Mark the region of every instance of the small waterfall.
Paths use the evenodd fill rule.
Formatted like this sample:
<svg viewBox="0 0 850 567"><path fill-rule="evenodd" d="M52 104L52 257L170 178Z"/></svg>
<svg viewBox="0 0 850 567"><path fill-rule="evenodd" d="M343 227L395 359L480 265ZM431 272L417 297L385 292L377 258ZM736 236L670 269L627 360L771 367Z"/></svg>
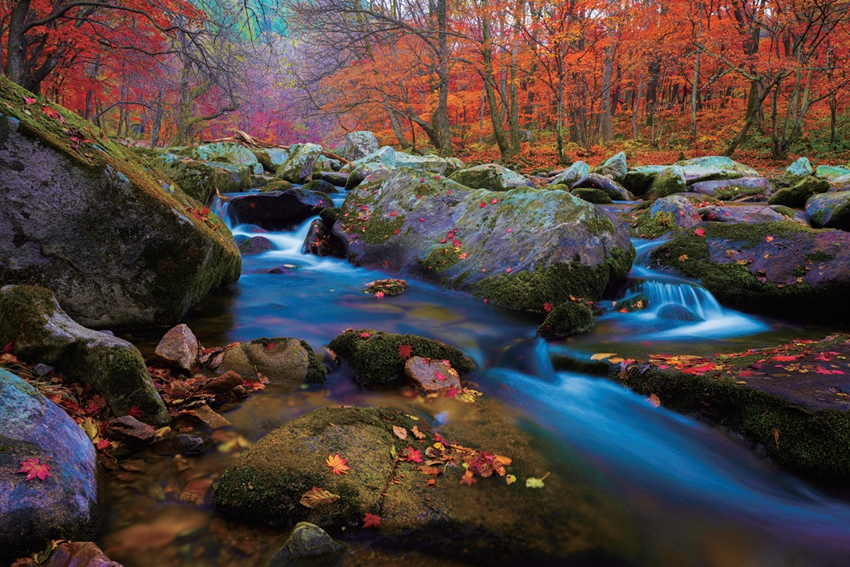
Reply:
<svg viewBox="0 0 850 567"><path fill-rule="evenodd" d="M645 293L649 299L649 308L657 314L665 309L665 306L675 306L684 307L703 321L723 316L723 310L716 298L707 290L699 286L682 283L667 283L656 281L646 281L632 288L637 293Z"/></svg>

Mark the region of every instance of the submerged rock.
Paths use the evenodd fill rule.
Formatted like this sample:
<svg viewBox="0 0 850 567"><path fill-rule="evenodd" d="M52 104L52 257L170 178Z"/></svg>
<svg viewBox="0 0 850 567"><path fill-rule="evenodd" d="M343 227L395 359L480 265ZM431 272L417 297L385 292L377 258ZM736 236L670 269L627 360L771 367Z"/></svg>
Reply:
<svg viewBox="0 0 850 567"><path fill-rule="evenodd" d="M698 280L723 304L747 311L764 313L775 317L823 321L844 321L850 314L850 304L845 300L850 292L850 234L833 230L814 230L792 221L738 224L707 222L665 243L652 253L651 259L656 264Z"/></svg>
<svg viewBox="0 0 850 567"><path fill-rule="evenodd" d="M256 255L275 249L274 245L268 238L261 236L255 236L249 238L240 244L239 249L243 256Z"/></svg>
<svg viewBox="0 0 850 567"><path fill-rule="evenodd" d="M347 196L333 230L345 242L347 259L353 264L405 273L441 282L445 286L477 295L497 304L516 309L541 311L545 303L561 304L570 296L598 299L609 283L622 277L629 271L634 254L627 232L599 208L562 191L542 191L520 188L505 192L469 189L450 180L399 169L378 183L359 187Z"/></svg>
<svg viewBox="0 0 850 567"><path fill-rule="evenodd" d="M0 76L0 130L0 163L19 163L22 167L5 169L0 180L0 283L50 286L65 310L81 324L97 328L166 325L177 324L183 315L212 290L236 282L241 272L241 258L227 226L199 203L168 183L163 183L133 152L101 136L97 127L59 106L48 105L63 121L51 118L45 112L25 112L24 97L31 94ZM71 147L67 131L92 132L98 143L86 141L77 149Z"/></svg>
<svg viewBox="0 0 850 567"><path fill-rule="evenodd" d="M95 535L98 521L97 488L95 473L95 450L87 435L65 412L20 378L0 368L0 421L3 425L0 435L0 563L8 564L15 559L45 549L45 540L64 539L87 539ZM47 475L26 480L28 475L18 472L24 463L36 464L48 466Z"/></svg>
<svg viewBox="0 0 850 567"><path fill-rule="evenodd" d="M83 382L92 384L98 393L104 397L114 414L124 416L134 405L142 411L144 421L157 425L169 423L170 416L152 381L140 352L131 343L111 335L86 328L76 323L62 310L50 291L45 288L9 285L0 288L0 340L3 344L12 343L16 355L24 360L47 363Z"/></svg>
<svg viewBox="0 0 850 567"><path fill-rule="evenodd" d="M255 339L250 342L240 343L226 350L220 364L214 370L221 373L234 372L243 378L254 378L259 373L267 377L270 382L279 384L316 383L324 382L326 369L318 362L310 345L305 342L294 338L277 337Z"/></svg>
<svg viewBox="0 0 850 567"><path fill-rule="evenodd" d="M439 360L446 360L460 373L471 372L475 367L475 363L456 348L436 340L409 334L403 335L363 329L347 331L333 339L328 346L334 353L348 362L357 380L363 385L386 383L402 376L405 369L405 360L414 356Z"/></svg>
<svg viewBox="0 0 850 567"><path fill-rule="evenodd" d="M531 186L532 182L516 172L497 164L484 164L457 171L451 174L450 179L470 188L477 189L487 189L493 191L504 191L525 186Z"/></svg>
<svg viewBox="0 0 850 567"><path fill-rule="evenodd" d="M585 332L592 328L594 323L592 311L589 306L583 303L568 302L554 307L545 320L537 329L537 333L542 337L549 339L558 339Z"/></svg>

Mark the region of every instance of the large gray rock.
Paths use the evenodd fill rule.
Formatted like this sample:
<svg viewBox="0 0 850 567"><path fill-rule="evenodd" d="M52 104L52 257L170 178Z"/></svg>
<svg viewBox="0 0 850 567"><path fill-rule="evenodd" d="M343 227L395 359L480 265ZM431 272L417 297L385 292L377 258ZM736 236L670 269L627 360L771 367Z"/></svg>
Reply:
<svg viewBox="0 0 850 567"><path fill-rule="evenodd" d="M504 191L520 187L534 185L527 178L503 166L496 164L485 164L456 171L449 178L465 186L474 189L487 189L493 191Z"/></svg>
<svg viewBox="0 0 850 567"><path fill-rule="evenodd" d="M691 192L707 195L722 200L730 200L748 196L769 196L772 190L772 187L768 179L760 177L742 177L744 178L704 181L696 182L687 189Z"/></svg>
<svg viewBox="0 0 850 567"><path fill-rule="evenodd" d="M312 349L306 342L294 338L279 337L270 339L263 338L240 344L225 351L221 363L214 369L221 374L232 370L244 379L254 379L258 373L264 375L273 383L281 384L314 383L324 382L325 376L324 367L318 362Z"/></svg>
<svg viewBox="0 0 850 567"><path fill-rule="evenodd" d="M779 183L784 186L793 186L804 178L814 174L814 171L807 157L801 157L789 166L778 179Z"/></svg>
<svg viewBox="0 0 850 567"><path fill-rule="evenodd" d="M610 177L616 181L621 182L628 172L627 162L625 153L621 151L607 160L602 164L596 167L591 171L594 173Z"/></svg>
<svg viewBox="0 0 850 567"><path fill-rule="evenodd" d="M743 177L760 177L759 173L754 169L724 156L707 156L679 161L674 165L682 167L684 175L689 184L700 181L723 179L731 179Z"/></svg>
<svg viewBox="0 0 850 567"><path fill-rule="evenodd" d="M578 161L573 163L570 167L565 170L552 179L549 185L564 184L571 187L575 183L582 178L587 175L590 171L589 165L582 161Z"/></svg>
<svg viewBox="0 0 850 567"><path fill-rule="evenodd" d="M0 177L0 283L49 286L70 315L83 325L99 328L174 324L210 291L237 281L241 270L241 256L226 225L177 188L164 187L133 153L103 137L96 144L82 142L78 149L71 148L67 134L56 135L57 121L40 111L25 114L22 101L27 92L2 79L4 91L17 94L6 102L0 94L0 111L16 117L0 116L0 164L8 164ZM98 132L96 127L61 107L52 106L63 118L62 131Z"/></svg>
<svg viewBox="0 0 850 567"><path fill-rule="evenodd" d="M333 200L323 193L307 190L302 187L289 189L277 192L254 193L232 197L228 202L227 217L235 224L249 224L259 226L266 230L291 230L309 218L318 214L323 208L333 208Z"/></svg>
<svg viewBox="0 0 850 567"><path fill-rule="evenodd" d="M396 167L400 168L404 167L426 172L444 175L449 175L458 169L458 162L454 159L448 159L433 155L418 156L401 152L396 152Z"/></svg>
<svg viewBox="0 0 850 567"><path fill-rule="evenodd" d="M812 226L819 228L834 228L850 232L850 191L818 194L813 196L806 202L805 209Z"/></svg>
<svg viewBox="0 0 850 567"><path fill-rule="evenodd" d="M199 160L213 162L222 162L234 165L244 165L252 167L258 163L258 159L253 152L241 144L230 142L219 142L215 143L204 144L191 148L191 157Z"/></svg>
<svg viewBox="0 0 850 567"><path fill-rule="evenodd" d="M167 424L170 420L169 413L154 386L141 354L132 344L109 334L85 328L72 320L60 307L50 290L38 287L8 285L0 288L0 342L13 344L14 351L19 358L35 363L39 362L49 364L83 382L92 384L116 415L123 416L134 406L142 410L142 420L157 425Z"/></svg>
<svg viewBox="0 0 850 567"><path fill-rule="evenodd" d="M345 243L348 260L354 264L400 272L438 281L457 290L468 292L511 308L540 311L547 302L555 305L566 301L569 295L597 300L608 283L625 275L630 268L634 252L625 229L613 221L598 207L559 190L545 191L520 188L505 192L471 189L441 177L403 169L392 172L380 182L362 185L348 194L333 230Z"/></svg>
<svg viewBox="0 0 850 567"><path fill-rule="evenodd" d="M290 149L291 153L286 162L277 169L276 174L276 178L288 181L292 183L306 183L312 179L313 170L316 163L322 153L322 147L316 144L307 143L299 145L292 145Z"/></svg>
<svg viewBox="0 0 850 567"><path fill-rule="evenodd" d="M783 208L780 206L729 206L709 205L698 209L701 218L706 221L733 223L776 222L791 220L795 220L794 217L790 217L782 213Z"/></svg>
<svg viewBox="0 0 850 567"><path fill-rule="evenodd" d="M378 142L374 134L369 131L356 131L350 133L346 136L342 150L342 157L350 161L358 160L378 150Z"/></svg>
<svg viewBox="0 0 850 567"><path fill-rule="evenodd" d="M63 539L87 539L94 536L98 524L97 490L94 447L84 431L61 409L20 378L0 368L0 421L3 425L0 435L0 564L8 564L13 560L44 549L46 540ZM17 472L29 458L49 466L49 474L42 480L36 478L26 481L27 475Z"/></svg>

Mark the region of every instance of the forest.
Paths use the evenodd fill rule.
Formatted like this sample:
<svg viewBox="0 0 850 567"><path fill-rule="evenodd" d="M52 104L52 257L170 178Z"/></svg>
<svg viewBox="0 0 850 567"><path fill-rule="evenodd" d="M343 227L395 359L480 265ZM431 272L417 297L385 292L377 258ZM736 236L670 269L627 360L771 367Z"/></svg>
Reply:
<svg viewBox="0 0 850 567"><path fill-rule="evenodd" d="M38 0L0 3L0 59L6 77L69 108L114 134L156 147L224 137L233 127L273 142L338 142L350 130L372 130L385 144L478 160L514 160L527 167L564 163L611 148L661 158L691 152L730 155L741 152L753 159L785 160L789 154L827 156L847 151L848 2L823 0L563 1L322 0L287 2L267 0L134 0L119 3Z"/></svg>

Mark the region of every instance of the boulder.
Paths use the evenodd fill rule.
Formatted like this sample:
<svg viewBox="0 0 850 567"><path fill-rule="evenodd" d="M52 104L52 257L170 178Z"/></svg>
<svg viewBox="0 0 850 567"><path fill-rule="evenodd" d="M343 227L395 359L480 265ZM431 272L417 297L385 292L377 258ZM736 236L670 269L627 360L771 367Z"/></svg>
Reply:
<svg viewBox="0 0 850 567"><path fill-rule="evenodd" d="M68 313L83 325L97 328L176 324L186 312L211 291L237 281L241 270L241 258L228 227L213 214L171 184L163 185L135 154L115 143L92 124L57 105L48 106L64 123L41 111L29 112L22 100L30 94L0 76L0 128L0 163L13 164L0 175L0 283L49 286ZM84 140L78 148L71 148L67 130L89 133L99 141Z"/></svg>
<svg viewBox="0 0 850 567"><path fill-rule="evenodd" d="M279 166L276 172L276 178L295 183L306 183L312 179L313 169L316 162L322 154L322 147L316 144L308 143L304 144L293 144L290 149L291 153L286 161L283 165Z"/></svg>
<svg viewBox="0 0 850 567"><path fill-rule="evenodd" d="M259 161L254 153L242 144L230 142L217 142L215 143L203 144L190 148L189 155L194 159L210 162L221 162L236 165L254 166Z"/></svg>
<svg viewBox="0 0 850 567"><path fill-rule="evenodd" d="M333 339L328 347L333 353L347 361L357 380L364 385L380 384L390 382L404 375L406 358L415 356L439 360L445 360L460 374L473 371L476 365L458 349L436 340L409 334L404 335L380 332L369 329L347 331Z"/></svg>
<svg viewBox="0 0 850 567"><path fill-rule="evenodd" d="M774 193L767 202L771 205L781 205L793 208L801 208L805 207L807 201L814 195L827 192L830 188L829 183L825 180L810 176L805 178L790 188L783 188Z"/></svg>
<svg viewBox="0 0 850 567"><path fill-rule="evenodd" d="M38 563L30 558L20 559L14 563L12 567L123 567L119 563L111 561L94 542L64 542L58 544L52 551L45 562Z"/></svg>
<svg viewBox="0 0 850 567"><path fill-rule="evenodd" d="M405 375L415 383L423 390L427 392L437 391L448 388L461 389L459 374L448 361L415 356L408 359L404 364Z"/></svg>
<svg viewBox="0 0 850 567"><path fill-rule="evenodd" d="M795 185L806 177L814 175L814 171L807 157L801 157L790 165L777 180L779 185L784 186L791 186Z"/></svg>
<svg viewBox="0 0 850 567"><path fill-rule="evenodd" d="M321 209L333 207L333 202L326 194L307 190L300 188L293 188L284 191L264 193L254 193L232 197L228 201L227 216L233 224L249 224L258 226L266 230L292 230L309 218L318 214Z"/></svg>
<svg viewBox="0 0 850 567"><path fill-rule="evenodd" d="M784 214L788 212L784 207L778 206L731 206L709 205L698 209L699 216L705 221L732 223L773 222L779 222L789 220L795 220L795 215Z"/></svg>
<svg viewBox="0 0 850 567"><path fill-rule="evenodd" d="M128 445L137 447L153 443L156 437L155 430L151 426L141 422L132 416L126 415L119 418L115 418L108 423L105 431L109 438L124 442Z"/></svg>
<svg viewBox="0 0 850 567"><path fill-rule="evenodd" d="M38 287L8 285L0 288L0 340L3 344L12 343L16 355L24 360L49 364L83 382L90 383L105 400L115 415L124 416L134 405L141 411L143 420L158 426L170 422L170 416L152 381L140 352L129 342L106 333L92 330L79 325L62 310L50 290Z"/></svg>
<svg viewBox="0 0 850 567"><path fill-rule="evenodd" d="M648 191L656 175L668 167L661 165L647 165L643 166L639 166L629 170L623 178L619 182L629 191L635 195L642 196Z"/></svg>
<svg viewBox="0 0 850 567"><path fill-rule="evenodd" d="M440 428L441 447L450 452L461 446L468 458L469 473L464 485L460 481L466 470L462 465L427 468L426 450L439 457L444 451L433 447L437 439L425 419L411 419L409 409L347 407L321 408L291 420L250 446L227 470L214 488L213 500L218 511L227 516L284 528L305 520L329 529L362 531L367 513L375 516L380 525L367 531L372 545L389 545L409 552L421 548L434 557L456 560L467 555L480 565L608 564L605 558L626 556L635 532L619 509L598 490L585 488L565 475L547 475L544 490L526 488L527 478L543 476L553 469L541 452L534 449L530 436L508 420L492 402L483 400L463 408L463 420ZM350 470L334 475L326 460L336 457ZM331 494L323 501L312 496L315 487ZM557 543L540 538L540 533L558 533ZM406 439L400 439L395 430L407 431ZM500 473L513 475L509 485ZM423 438L414 440L414 426ZM471 471L482 471L487 477L479 476Z"/></svg>
<svg viewBox="0 0 850 567"><path fill-rule="evenodd" d="M268 558L262 567L337 567L343 560L348 548L343 544L338 543L322 529L314 524L307 522L298 522L290 533L281 536L271 543Z"/></svg>
<svg viewBox="0 0 850 567"><path fill-rule="evenodd" d="M769 196L772 190L772 187L768 179L761 177L744 177L742 178L695 182L687 191L710 196L722 200L732 200L750 196Z"/></svg>
<svg viewBox="0 0 850 567"><path fill-rule="evenodd" d="M197 367L200 350L200 343L187 324L180 324L167 332L160 341L155 350L155 357L160 360L186 373L190 373Z"/></svg>
<svg viewBox="0 0 850 567"><path fill-rule="evenodd" d="M850 190L850 174L847 175L833 178L834 179L829 180L830 186L832 191L846 191Z"/></svg>
<svg viewBox="0 0 850 567"><path fill-rule="evenodd" d="M263 166L264 170L273 173L277 171L278 167L284 164L289 157L289 153L286 149L280 148L256 148L251 150L259 163Z"/></svg>
<svg viewBox="0 0 850 567"><path fill-rule="evenodd" d="M845 300L850 292L850 233L833 230L814 230L793 221L738 224L706 222L667 242L653 252L651 258L655 264L700 281L723 304L746 311L762 313L775 317L819 321L845 321L850 315L850 304Z"/></svg>
<svg viewBox="0 0 850 567"><path fill-rule="evenodd" d="M577 188L570 191L571 194L578 198L593 204L609 204L614 202L606 191L596 188Z"/></svg>
<svg viewBox="0 0 850 567"><path fill-rule="evenodd" d="M702 181L722 179L731 179L743 177L760 177L759 173L755 169L735 161L725 156L706 156L676 162L676 166L682 167L684 176L689 184L698 181Z"/></svg>
<svg viewBox="0 0 850 567"><path fill-rule="evenodd" d="M679 232L699 224L702 220L693 203L684 194L674 194L656 200L650 208L639 212L631 226L632 235L642 238L656 238L669 232Z"/></svg>
<svg viewBox="0 0 850 567"><path fill-rule="evenodd" d="M262 236L255 236L249 238L240 244L239 249L243 256L256 255L275 249L274 244L269 239Z"/></svg>
<svg viewBox="0 0 850 567"><path fill-rule="evenodd" d="M348 181L349 173L344 172L331 171L333 172L320 172L318 175L319 179L327 182L336 187L345 187Z"/></svg>
<svg viewBox="0 0 850 567"><path fill-rule="evenodd" d="M850 175L850 169L846 168L846 167L822 165L817 167L814 174L817 177L831 181L836 178Z"/></svg>
<svg viewBox="0 0 850 567"><path fill-rule="evenodd" d="M0 421L3 425L0 435L0 564L8 565L13 560L44 549L46 540L65 539L87 539L95 536L98 520L98 496L95 472L95 450L85 432L60 408L19 377L0 368ZM48 476L30 478L18 471L28 465L48 465Z"/></svg>
<svg viewBox="0 0 850 567"><path fill-rule="evenodd" d="M592 328L594 323L592 311L588 305L584 303L568 302L554 307L545 320L538 328L537 332L541 337L549 339L558 339L585 332Z"/></svg>
<svg viewBox="0 0 850 567"><path fill-rule="evenodd" d="M594 173L589 173L573 184L572 189L585 188L595 188L603 191L613 200L633 200L634 198L624 187L609 177Z"/></svg>
<svg viewBox="0 0 850 567"><path fill-rule="evenodd" d="M294 187L293 184L288 181L277 179L264 185L260 188L260 192L265 193L269 192L286 191L291 189Z"/></svg>
<svg viewBox="0 0 850 567"><path fill-rule="evenodd" d="M226 350L220 364L213 369L219 373L234 372L243 378L255 378L258 373L267 377L271 383L282 384L320 383L325 381L325 369L317 359L310 345L298 339L283 337L254 339L250 342L239 343L235 346Z"/></svg>
<svg viewBox="0 0 850 567"><path fill-rule="evenodd" d="M318 192L330 195L331 194L341 193L336 187L336 186L322 179L315 179L301 186L303 190Z"/></svg>
<svg viewBox="0 0 850 567"><path fill-rule="evenodd" d="M813 196L806 202L805 209L811 224L817 228L834 228L850 232L850 191L818 194Z"/></svg>
<svg viewBox="0 0 850 567"><path fill-rule="evenodd" d="M487 189L493 191L503 191L524 186L532 186L532 182L523 176L509 169L497 164L483 164L454 172L449 178L465 186L474 189Z"/></svg>
<svg viewBox="0 0 850 567"><path fill-rule="evenodd" d="M608 284L624 276L630 269L634 253L626 230L599 208L562 191L543 191L521 188L505 192L470 189L450 180L402 169L390 173L384 181L360 187L348 194L333 230L345 243L347 259L353 264L405 273L440 282L449 287L485 298L494 303L516 309L541 311L545 303L561 304L571 295L592 300L598 299Z"/></svg>
<svg viewBox="0 0 850 567"><path fill-rule="evenodd" d="M683 168L679 166L675 165L664 169L657 173L653 179L645 195L646 200L652 200L656 199L677 193L686 192L687 184Z"/></svg>
<svg viewBox="0 0 850 567"><path fill-rule="evenodd" d="M627 162L625 153L621 151L607 160L602 164L592 169L592 172L600 175L607 176L618 182L621 182L628 172Z"/></svg>
<svg viewBox="0 0 850 567"><path fill-rule="evenodd" d="M347 134L345 138L342 150L342 157L350 161L361 159L378 150L379 145L377 139L373 133L369 131L355 131Z"/></svg>
<svg viewBox="0 0 850 567"><path fill-rule="evenodd" d="M463 163L455 158L444 158L433 155L425 155L421 156L400 152L396 152L396 167L401 168L403 167L425 172L443 175L449 175L463 167Z"/></svg>
<svg viewBox="0 0 850 567"><path fill-rule="evenodd" d="M335 221L327 222L322 219L315 219L311 224L304 242L302 246L302 254L313 254L319 256L331 256L343 258L345 256L344 247L340 239L332 233L331 229Z"/></svg>
<svg viewBox="0 0 850 567"><path fill-rule="evenodd" d="M585 162L581 161L575 162L568 168L554 177L549 185L564 184L570 187L580 179L590 173L590 168Z"/></svg>
<svg viewBox="0 0 850 567"><path fill-rule="evenodd" d="M216 190L220 193L242 192L252 188L252 167L248 166L223 163L205 162L175 155L170 153L166 153L157 156L151 160L152 165L164 175L178 184L181 190L201 203L208 204L216 194Z"/></svg>

